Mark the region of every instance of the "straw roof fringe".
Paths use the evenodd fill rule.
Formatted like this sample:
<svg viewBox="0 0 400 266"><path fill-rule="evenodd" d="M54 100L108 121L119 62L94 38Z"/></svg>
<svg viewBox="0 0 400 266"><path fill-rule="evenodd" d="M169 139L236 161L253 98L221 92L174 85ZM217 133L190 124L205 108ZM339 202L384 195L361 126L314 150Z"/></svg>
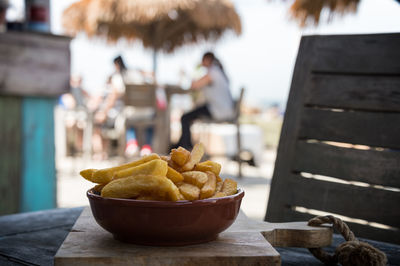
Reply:
<svg viewBox="0 0 400 266"><path fill-rule="evenodd" d="M71 4L63 13L63 19L62 21L63 27L66 31L67 34L75 36L77 34L81 31L84 31L87 21L86 15L88 8L88 6L91 1L92 0L81 0L81 1Z"/></svg>
<svg viewBox="0 0 400 266"><path fill-rule="evenodd" d="M82 0L66 9L63 15L64 25L68 33L75 35L80 31L85 31L88 36L105 36L109 42L115 42L122 38L129 40L140 39L145 47L171 52L177 47L185 44L197 42L201 40L217 40L227 29L241 35L241 24L240 19L233 6L229 0ZM79 8L84 11L84 18L79 17L81 11L72 11Z"/></svg>
<svg viewBox="0 0 400 266"><path fill-rule="evenodd" d="M290 13L293 18L299 22L300 26L304 27L310 24L318 25L320 19L321 11L326 8L329 12L328 22L330 21L334 14L338 14L343 15L350 12L355 13L360 0L295 0L295 1L290 8Z"/></svg>

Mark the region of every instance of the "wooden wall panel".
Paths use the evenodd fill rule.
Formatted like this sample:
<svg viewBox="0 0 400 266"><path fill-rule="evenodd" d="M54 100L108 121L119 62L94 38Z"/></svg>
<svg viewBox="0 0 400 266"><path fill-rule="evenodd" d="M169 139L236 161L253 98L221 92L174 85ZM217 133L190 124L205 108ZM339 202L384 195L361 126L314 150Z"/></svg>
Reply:
<svg viewBox="0 0 400 266"><path fill-rule="evenodd" d="M69 45L70 39L66 37L56 36L47 34L29 33L9 33L0 34L0 94L27 96L58 96L63 93L69 91L70 65L70 56Z"/></svg>
<svg viewBox="0 0 400 266"><path fill-rule="evenodd" d="M22 149L21 146L21 113L20 109L21 105L21 100L16 97L0 97L0 141L1 145L0 154L0 215L15 213L19 211L20 195L20 181Z"/></svg>
<svg viewBox="0 0 400 266"><path fill-rule="evenodd" d="M56 180L55 157L54 128L54 107L57 100L42 98L24 98L22 104L22 129L24 142L23 145L23 161L22 184L22 190L21 211L31 211L54 208L56 207Z"/></svg>

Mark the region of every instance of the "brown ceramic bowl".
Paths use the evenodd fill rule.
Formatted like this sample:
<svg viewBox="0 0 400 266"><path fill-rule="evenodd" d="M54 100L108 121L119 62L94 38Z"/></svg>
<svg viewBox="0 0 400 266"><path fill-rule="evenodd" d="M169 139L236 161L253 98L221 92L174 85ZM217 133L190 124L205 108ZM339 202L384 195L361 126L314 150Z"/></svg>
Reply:
<svg viewBox="0 0 400 266"><path fill-rule="evenodd" d="M147 245L170 246L186 245L207 242L216 239L219 233L228 228L235 220L238 214L244 193L243 189L238 189L237 193L227 197L190 201L169 202L165 201L155 201L109 198L104 198L94 193L91 189L87 193L93 215L98 224L106 230L113 234L114 238L121 241L137 244Z"/></svg>

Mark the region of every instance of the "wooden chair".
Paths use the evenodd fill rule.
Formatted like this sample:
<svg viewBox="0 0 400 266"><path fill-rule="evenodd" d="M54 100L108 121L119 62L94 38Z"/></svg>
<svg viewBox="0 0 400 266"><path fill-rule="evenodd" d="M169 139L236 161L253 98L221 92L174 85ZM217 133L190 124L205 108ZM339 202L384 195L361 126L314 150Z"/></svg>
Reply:
<svg viewBox="0 0 400 266"><path fill-rule="evenodd" d="M296 63L278 150L265 220L271 222L279 222L305 220L323 213L338 215L346 221L356 236L400 244L400 71L400 34L376 34L374 35L310 36L302 38Z"/></svg>
<svg viewBox="0 0 400 266"><path fill-rule="evenodd" d="M145 132L148 127L154 127L153 142L153 148L154 152L161 153L164 151L159 149L162 145L161 142L163 141L161 129L162 129L165 118L165 112L163 112L157 108L156 97L156 86L151 84L145 84L141 85L133 84L126 84L124 99L125 109L125 128L134 127L139 146L142 146L145 142ZM141 112L128 113L127 109L134 107L136 110L145 108L148 112L144 114Z"/></svg>
<svg viewBox="0 0 400 266"><path fill-rule="evenodd" d="M207 119L203 119L199 122L205 127L200 131L202 131L206 132L207 136L209 134L208 125L213 124L234 124L236 127L236 136L237 152L235 156L235 160L237 161L238 165L238 176L242 178L242 162L241 153L243 152L241 143L240 124L241 106L244 94L245 89L241 88L239 96L235 102L235 106L234 113L235 111L233 118L229 120L219 120ZM207 142L208 136L204 137L205 136L200 136L202 142Z"/></svg>

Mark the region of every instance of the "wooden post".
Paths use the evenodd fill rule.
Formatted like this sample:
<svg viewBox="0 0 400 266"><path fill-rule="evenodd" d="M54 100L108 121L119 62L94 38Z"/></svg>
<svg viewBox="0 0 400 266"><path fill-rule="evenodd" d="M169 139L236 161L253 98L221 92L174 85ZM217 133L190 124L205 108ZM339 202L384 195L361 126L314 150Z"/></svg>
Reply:
<svg viewBox="0 0 400 266"><path fill-rule="evenodd" d="M23 147L22 161L21 186L21 211L31 211L54 208L56 207L56 180L55 157L54 130L54 114L55 100L52 98L42 98L24 97L22 104L22 149Z"/></svg>
<svg viewBox="0 0 400 266"><path fill-rule="evenodd" d="M21 156L22 151L21 142L21 100L19 97L5 96L0 98L0 142L1 146L0 153L0 214L16 213L19 209L20 197L20 190Z"/></svg>
<svg viewBox="0 0 400 266"><path fill-rule="evenodd" d="M31 211L56 207L56 181L54 131L54 107L58 97L69 90L70 61L69 44L69 38L47 34L27 33L5 33L0 35L0 145L3 149L0 149L0 215L22 211Z"/></svg>

